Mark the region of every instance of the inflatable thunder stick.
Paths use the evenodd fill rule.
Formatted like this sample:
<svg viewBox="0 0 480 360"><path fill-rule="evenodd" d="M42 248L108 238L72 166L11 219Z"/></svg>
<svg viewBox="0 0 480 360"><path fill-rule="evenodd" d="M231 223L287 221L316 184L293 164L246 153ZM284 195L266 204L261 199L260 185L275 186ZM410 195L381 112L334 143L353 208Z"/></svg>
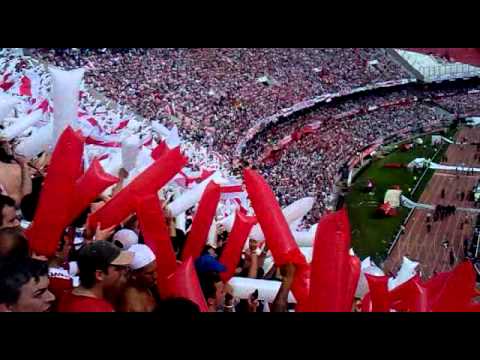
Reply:
<svg viewBox="0 0 480 360"><path fill-rule="evenodd" d="M43 126L38 129L33 130L32 135L26 138L22 138L17 146L16 145L15 151L19 154L25 157L30 160L45 150L50 152L52 144L53 138L53 122L51 122Z"/></svg>
<svg viewBox="0 0 480 360"><path fill-rule="evenodd" d="M21 102L16 98L12 96L2 93L0 93L0 123L2 123L5 118L6 117L11 113L17 103Z"/></svg>
<svg viewBox="0 0 480 360"><path fill-rule="evenodd" d="M344 247L338 245L343 239L337 236L337 217L336 213L330 213L320 219L317 230L311 266L311 270L309 308L310 311L321 312L331 312L340 311L341 303L339 303L339 289L341 285L341 274L338 270L339 250Z"/></svg>
<svg viewBox="0 0 480 360"><path fill-rule="evenodd" d="M88 225L93 230L96 226L100 222L102 229L120 224L124 220L135 211L135 197L147 194L156 193L165 185L187 164L187 159L181 154L179 146L167 153L156 161L124 188L102 207L94 213L89 216Z"/></svg>
<svg viewBox="0 0 480 360"><path fill-rule="evenodd" d="M35 124L42 119L43 115L42 110L37 110L23 117L16 119L15 123L2 131L2 135L9 141L19 136L26 130Z"/></svg>
<svg viewBox="0 0 480 360"><path fill-rule="evenodd" d="M72 201L76 182L81 170L84 140L68 126L59 139L59 141L53 152L47 175L42 188L38 205L34 218L32 226L27 230L26 235L30 242L31 249L38 255L43 255L49 257L55 254L59 242L64 230L69 224L71 212L67 210L72 208Z"/></svg>
<svg viewBox="0 0 480 360"><path fill-rule="evenodd" d="M165 142L166 141L162 141L152 150L151 155L151 157L155 160L156 160L169 151L169 150Z"/></svg>
<svg viewBox="0 0 480 360"><path fill-rule="evenodd" d="M54 67L49 68L52 80L52 92L54 119L53 126L53 142L54 144L66 127L70 125L74 119L78 117L79 95L80 87L84 73L84 69L81 68L69 71L65 71Z"/></svg>
<svg viewBox="0 0 480 360"><path fill-rule="evenodd" d="M427 297L427 290L421 283L419 275L418 274L406 282L398 286L390 292L389 296L391 309L403 312L425 312L429 311Z"/></svg>
<svg viewBox="0 0 480 360"><path fill-rule="evenodd" d="M192 258L190 258L177 267L176 271L167 278L166 283L167 290L166 295L167 298L174 297L186 298L199 306L201 312L207 312L208 310L207 304L200 285L193 262Z"/></svg>
<svg viewBox="0 0 480 360"><path fill-rule="evenodd" d="M271 252L276 265L281 266L288 263L292 263L298 266L292 286L292 290L298 303L302 303L307 300L308 290L304 287L307 283L306 278L308 267L305 259L293 237L288 224L284 216L272 190L263 178L253 170L247 168L244 172L244 180L249 197L257 219L265 235L266 243Z"/></svg>
<svg viewBox="0 0 480 360"><path fill-rule="evenodd" d="M191 189L186 191L183 193L171 203L167 207L171 213L174 218L184 212L198 203L202 197L205 190L212 180L220 182L221 181L221 177L219 173L215 173Z"/></svg>
<svg viewBox="0 0 480 360"><path fill-rule="evenodd" d="M289 224L303 218L312 208L314 203L314 198L310 197L306 197L298 200L289 205L282 210L282 212L286 222ZM258 241L264 241L265 239L264 233L259 225L255 225L252 230L250 237Z"/></svg>
<svg viewBox="0 0 480 360"><path fill-rule="evenodd" d="M373 263L371 262L370 257L368 257L362 261L361 266L361 270L359 279L355 295L355 297L362 299L369 291L368 284L366 279L365 274L368 274L376 276L381 276L385 275L384 272Z"/></svg>
<svg viewBox="0 0 480 360"><path fill-rule="evenodd" d="M235 219L232 231L229 234L225 247L219 260L226 268L226 272L219 274L224 282L228 282L234 274L241 257L243 247L248 238L248 235L256 221L255 217L245 215L237 210L235 214Z"/></svg>
<svg viewBox="0 0 480 360"><path fill-rule="evenodd" d="M350 241L350 227L348 218L345 208L337 212L329 214L320 220L317 231L314 247L313 258L311 264L312 274L311 278L310 303L310 311L327 311L336 312L351 311L351 307L353 302L354 293L357 287L359 272L359 260L354 258L349 253Z"/></svg>
<svg viewBox="0 0 480 360"><path fill-rule="evenodd" d="M166 281L167 277L175 272L177 267L176 257L170 237L169 231L159 198L156 194L153 194L137 198L137 203L136 212L139 220L140 228L144 238L145 244L150 247L156 256L157 270L157 284L161 297L165 294L168 289L166 287Z"/></svg>
<svg viewBox="0 0 480 360"><path fill-rule="evenodd" d="M102 167L98 159L94 159L85 174L77 180L75 187L75 191L73 195L74 200L71 207L71 212L70 219L74 220L106 189L119 181L119 179L105 172Z"/></svg>
<svg viewBox="0 0 480 360"><path fill-rule="evenodd" d="M121 153L122 157L122 162L123 168L127 170L128 172L132 171L135 167L137 162L137 158L139 154L141 145L140 139L137 135L132 135L125 139L122 143Z"/></svg>
<svg viewBox="0 0 480 360"><path fill-rule="evenodd" d="M350 256L349 254L347 276L346 283L346 287L344 299L345 300L344 305L344 309L343 311L347 312L351 311L355 296L355 293L358 285L360 274L361 263L359 258L356 256Z"/></svg>
<svg viewBox="0 0 480 360"><path fill-rule="evenodd" d="M365 274L368 284L370 290L369 295L371 300L371 304L372 312L390 312L390 304L388 286L388 276L374 276L367 274Z"/></svg>
<svg viewBox="0 0 480 360"><path fill-rule="evenodd" d="M474 296L478 296L478 294L475 290L476 286L476 274L472 264L470 261L463 261L452 270L449 277L446 281L444 287L440 293L436 302L432 306L432 311L441 312L462 311L465 307L471 303Z"/></svg>
<svg viewBox="0 0 480 360"><path fill-rule="evenodd" d="M213 181L211 181L206 188L201 199L196 213L193 220L191 229L182 252L181 259L185 260L191 257L195 259L200 256L203 248L206 244L209 231L216 212L217 207L221 194L221 187Z"/></svg>
<svg viewBox="0 0 480 360"><path fill-rule="evenodd" d="M248 299L252 293L256 290L258 290L258 299L269 303L273 303L281 285L281 282L272 280L255 279L239 277L232 277L228 283L232 286L235 297L242 299ZM293 294L292 295L293 291L290 291L288 297L288 303L296 303L296 300Z"/></svg>
<svg viewBox="0 0 480 360"><path fill-rule="evenodd" d="M302 264L306 263L304 256L301 253L298 246L293 238L292 234L273 192L263 178L253 170L248 169L244 171L244 179L248 194L255 212L256 217L265 235L267 245L271 252L277 266L280 266L290 262L297 264Z"/></svg>

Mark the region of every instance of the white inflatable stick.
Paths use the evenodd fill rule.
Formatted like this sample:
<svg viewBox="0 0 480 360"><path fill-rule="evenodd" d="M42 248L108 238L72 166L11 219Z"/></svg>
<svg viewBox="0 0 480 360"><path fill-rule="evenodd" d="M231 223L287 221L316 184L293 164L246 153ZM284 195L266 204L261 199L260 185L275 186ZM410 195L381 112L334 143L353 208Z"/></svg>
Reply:
<svg viewBox="0 0 480 360"><path fill-rule="evenodd" d="M205 189L211 180L213 180L218 183L224 182L224 179L221 178L221 175L218 171L209 177L193 188L186 191L166 207L171 211L172 216L175 217L192 207L199 202L202 196Z"/></svg>
<svg viewBox="0 0 480 360"><path fill-rule="evenodd" d="M283 213L287 222L287 223L291 224L297 220L302 218L312 209L314 202L314 197L307 197L298 200L289 205L282 210ZM263 241L265 240L263 232L261 229L260 224L256 224L253 228L251 232L249 237L250 237L258 241Z"/></svg>
<svg viewBox="0 0 480 360"><path fill-rule="evenodd" d="M169 149L172 149L178 146L180 146L181 141L179 136L177 126L174 126L172 130L170 132L168 136L165 141Z"/></svg>
<svg viewBox="0 0 480 360"><path fill-rule="evenodd" d="M51 121L50 123L40 128L32 133L32 135L26 138L22 139L15 149L16 152L30 160L31 159L36 156L40 153L44 151L49 151L53 150L52 144L53 124Z"/></svg>
<svg viewBox="0 0 480 360"><path fill-rule="evenodd" d="M128 137L122 142L122 146L121 151L123 168L130 172L132 170L135 168L137 161L138 155L140 151L140 145L141 147L139 136L133 135Z"/></svg>
<svg viewBox="0 0 480 360"><path fill-rule="evenodd" d="M8 140L12 140L20 135L26 130L42 119L43 115L42 110L38 110L33 112L26 116L16 119L15 123L4 130L3 129L2 135Z"/></svg>
<svg viewBox="0 0 480 360"><path fill-rule="evenodd" d="M308 231L292 231L292 233L297 243L300 247L313 247L316 231L318 225L316 223L315 225L311 227Z"/></svg>
<svg viewBox="0 0 480 360"><path fill-rule="evenodd" d="M277 281L256 279L237 277L233 277L229 282L233 289L233 295L241 299L247 299L254 291L258 289L259 294L258 299L264 301L271 303L274 301L280 287L281 282ZM289 291L288 300L291 303L297 303L292 293Z"/></svg>
<svg viewBox="0 0 480 360"><path fill-rule="evenodd" d="M409 260L407 257L403 257L403 261L400 269L397 274L396 278L390 278L388 282L388 288L390 291L409 280L417 274L416 268L418 267L419 263L414 261Z"/></svg>
<svg viewBox="0 0 480 360"><path fill-rule="evenodd" d="M19 100L12 96L6 94L0 93L0 123L2 123L5 118L6 117L10 114L13 109L14 109L15 105L19 103Z"/></svg>
<svg viewBox="0 0 480 360"><path fill-rule="evenodd" d="M84 74L84 69L82 68L70 71L66 71L53 67L49 67L52 79L52 94L54 113L53 138L55 143L67 126L71 125L77 118L79 99L79 94L81 82Z"/></svg>

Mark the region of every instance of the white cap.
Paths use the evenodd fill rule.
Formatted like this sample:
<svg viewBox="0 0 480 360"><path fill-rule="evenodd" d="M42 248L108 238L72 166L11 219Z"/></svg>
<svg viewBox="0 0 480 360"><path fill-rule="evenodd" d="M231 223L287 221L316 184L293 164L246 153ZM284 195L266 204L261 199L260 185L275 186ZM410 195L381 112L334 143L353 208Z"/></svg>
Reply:
<svg viewBox="0 0 480 360"><path fill-rule="evenodd" d="M115 233L113 237L113 243L117 242L116 241L120 242L123 246L123 250L129 250L129 248L133 245L138 244L138 236L133 230L127 229L122 229Z"/></svg>
<svg viewBox="0 0 480 360"><path fill-rule="evenodd" d="M133 270L137 270L142 268L148 265L153 262L156 258L153 252L147 245L141 244L137 244L130 246L129 251L134 253L134 257L132 262L129 267Z"/></svg>

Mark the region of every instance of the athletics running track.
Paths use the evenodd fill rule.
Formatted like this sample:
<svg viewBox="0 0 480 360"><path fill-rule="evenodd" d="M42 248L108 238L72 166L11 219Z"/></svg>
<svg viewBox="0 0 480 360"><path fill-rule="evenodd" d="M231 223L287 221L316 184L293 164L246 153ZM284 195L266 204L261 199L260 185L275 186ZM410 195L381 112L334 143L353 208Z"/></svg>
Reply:
<svg viewBox="0 0 480 360"><path fill-rule="evenodd" d="M464 255L463 248L464 239L471 240L476 218L476 214L458 211L453 215L447 217L442 221L433 222L433 212L423 209L415 209L408 222L404 233L400 237L383 265L384 271L396 274L401 265L403 256L420 263L420 273L423 279L427 279L437 272L448 271L462 260ZM458 193L464 191L466 196L478 182L480 175L457 174L454 172L436 171L425 189L418 202L433 205L454 205L458 207L473 208L474 204L466 199L462 201L457 197ZM476 145L459 145L451 144L447 150L446 155L448 161L441 164L456 165L463 164L480 167L480 156L475 159ZM457 135L457 141L462 141L464 137L467 143L473 143L480 142L480 129L462 128ZM429 211L432 215L432 223L431 232L427 231L426 219ZM453 250L455 257L455 263L450 266L450 250ZM450 243L447 249L441 244L446 240ZM445 199L441 198L441 190L445 189Z"/></svg>

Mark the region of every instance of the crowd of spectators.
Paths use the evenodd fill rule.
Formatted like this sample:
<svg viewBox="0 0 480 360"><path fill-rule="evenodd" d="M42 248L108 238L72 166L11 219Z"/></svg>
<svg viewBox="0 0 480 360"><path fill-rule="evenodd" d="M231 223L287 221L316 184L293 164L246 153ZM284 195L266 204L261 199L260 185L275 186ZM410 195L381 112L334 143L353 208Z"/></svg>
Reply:
<svg viewBox="0 0 480 360"><path fill-rule="evenodd" d="M381 49L119 49L30 49L33 54L64 68L87 67L86 83L125 108L131 108L148 120L160 120L168 127L177 117L183 139L229 155L240 136L258 120L313 96L346 90L376 82L406 78L407 74ZM0 174L0 250L0 311L104 311L186 313L198 312L200 306L185 298L166 298L157 290L156 256L145 243L135 215L114 228L99 230L93 233L85 230L87 215L104 204L108 198L98 198L65 231L54 257L46 258L33 253L24 235L22 226L33 219L42 183L48 170L48 157L41 156L33 163L17 155L9 142L0 143L0 169L9 169ZM385 94L359 97L324 105L291 121L269 128L248 144L244 154L246 160L255 165L271 185L283 206L305 196L314 196L316 200L313 210L305 218L305 224L315 224L330 203L339 171L345 162L371 143L405 129L409 131L446 120L450 114L433 104L417 100L417 92L404 89ZM238 300L229 284L222 281L220 275L226 269L218 260L225 245L226 232L218 235L216 247L206 246L194 263L201 290L210 311L259 312L265 307L253 290L248 299ZM235 270L235 276L280 281L278 296L264 308L274 311L289 311L288 296L296 268L291 264L264 269L268 250L251 239ZM277 144L283 137L312 122L318 122L320 127L277 153L273 161L258 162L266 147ZM191 211L187 212L189 218L186 232L175 228L174 221L166 211L172 244L179 262L191 222ZM334 116L354 110L363 110L355 115L334 120ZM475 106L466 99L460 101L465 109ZM403 99L408 101L385 107L381 105ZM448 109L447 97L438 101Z"/></svg>
<svg viewBox="0 0 480 360"><path fill-rule="evenodd" d="M34 252L25 236L25 225L32 221L40 198L41 186L48 174L48 160L27 161L13 151L8 141L0 141L0 166L16 167L18 171L8 171L0 180L2 184L0 199L0 312L43 312L47 311L66 312L158 312L172 314L192 314L200 311L200 305L191 299L162 293L157 285L157 259L151 248L145 244L137 216L132 215L118 226L102 229L98 225L95 232L87 227L87 217L94 211L105 204L109 197L101 196L89 205L79 217L66 227L54 255L46 257ZM262 312L266 304L258 299L258 293L253 289L250 297L243 299L236 297L232 286L221 278L220 274L228 269L217 260L226 244L226 233L222 233L214 246L206 245L201 254L194 262L202 295L210 312ZM288 264L263 271L268 249L262 251L255 240L250 240L248 247L243 251L233 276L266 279L279 282L278 294L269 304L268 311L284 312L289 310L288 296L295 272L295 266ZM178 263L181 263L181 254L191 229L191 216L185 232L176 228L174 219L165 207L166 225L170 230L171 240ZM119 177L125 176L126 170L120 169ZM25 176L31 186L24 187ZM19 202L9 195L15 195ZM121 181L118 190L123 186Z"/></svg>
<svg viewBox="0 0 480 360"><path fill-rule="evenodd" d="M232 150L244 133L257 121L303 100L327 93L334 93L378 82L408 78L409 74L388 55L385 49L359 48L346 49L334 48L317 49L239 48L199 49L165 48L141 49L31 49L35 55L64 68L87 66L86 83L122 105L128 105L148 120L160 119L168 125L173 124L171 114L179 118L182 135L188 141L199 143L228 156L232 156ZM314 223L325 210L340 167L367 145L394 132L407 128L417 128L448 117L441 109L429 104L416 104L412 98L432 98L447 111L461 113L476 111L478 94L469 94L451 90L447 97L436 97L443 90L421 89L396 90L379 95L368 95L322 105L319 109L288 122L270 127L252 140L245 149L241 159L257 165L268 177L283 206L305 195L317 196L318 201L307 223ZM317 133L306 137L283 152L275 164L259 162L267 146L275 145L285 136L314 121L322 123ZM364 109L401 99L409 99L411 104L383 108L342 120L335 124L331 117L348 111ZM301 174L292 179L291 173Z"/></svg>
<svg viewBox="0 0 480 360"><path fill-rule="evenodd" d="M470 115L468 114L476 115L480 115L480 92L476 93L463 93L437 99L435 101L450 112L461 115Z"/></svg>
<svg viewBox="0 0 480 360"><path fill-rule="evenodd" d="M47 174L50 157L46 152L31 159L24 158L16 152L16 139L9 141L0 138L0 311L143 311L156 311L168 313L199 312L199 305L187 299L167 297L156 287L155 256L145 243L135 215L115 228L99 229L93 233L85 230L87 216L108 201L109 197L101 196L86 208L83 214L66 228L55 254L47 258L33 252L23 230L29 227L34 217L43 183ZM195 265L201 290L210 311L226 311L251 312L262 311L264 303L257 299L253 288L251 297L242 300L236 297L231 286L220 280L219 274L225 270L217 259L225 244L226 233L219 235L216 248L206 247ZM15 84L7 90L20 102L9 114L9 122L14 121L31 109L31 100L48 96L51 89L47 72L20 53L0 51L0 72ZM286 311L288 307L287 298L295 270L289 265L277 268L273 266L268 274L263 271L263 261L267 256L267 250L261 252L256 243L251 241L248 248L243 252L234 276L259 278L280 281L278 295L266 308L272 311ZM187 215L186 231L174 228L174 218L168 218L172 244L179 261L183 246L190 230L192 214L191 209ZM210 159L198 145L190 149L184 143L182 149L194 151L189 157L193 170L200 170L197 163L207 161L206 166L210 165ZM29 76L33 96L19 96L17 87L20 79ZM108 125L116 110L109 110L101 117L96 117L102 125ZM128 174L124 168L116 174L121 180L113 192L120 191ZM88 98L97 109L98 101L85 94L82 99ZM95 109L86 108L91 114L95 114ZM80 107L85 106L86 102L81 100ZM121 119L123 114L114 114ZM98 110L105 110L102 105Z"/></svg>
<svg viewBox="0 0 480 360"><path fill-rule="evenodd" d="M377 82L407 78L408 74L388 56L385 49L371 48L232 48L206 49L157 48L117 51L103 49L94 51L74 49L30 49L33 54L66 69L82 66L90 68L85 77L87 84L121 104L127 104L147 119L164 119L174 112L180 119L182 132L186 139L211 146L218 151L229 151L237 142L240 136L257 121L303 100L326 93L333 93Z"/></svg>
<svg viewBox="0 0 480 360"><path fill-rule="evenodd" d="M386 107L380 107L376 110L338 120L332 119L334 115L350 110L348 106L361 106L365 99L358 102L348 102L344 104L328 106L301 117L292 122L286 123L265 132L251 144L247 148L245 155L250 162L256 164L275 190L280 202L285 205L303 196L313 196L317 199L313 210L305 219L306 224L311 225L316 223L329 205L340 170L348 160L357 155L367 146L380 139L385 138L407 128L408 132L440 122L448 120L449 114L439 108L418 102L413 102ZM261 159L266 147L276 144L285 136L304 126L317 121L321 123L321 127L313 133L304 136L274 155L272 159ZM404 96L403 92L387 95L382 101L391 101L393 97ZM376 98L371 105L379 105L381 99Z"/></svg>

